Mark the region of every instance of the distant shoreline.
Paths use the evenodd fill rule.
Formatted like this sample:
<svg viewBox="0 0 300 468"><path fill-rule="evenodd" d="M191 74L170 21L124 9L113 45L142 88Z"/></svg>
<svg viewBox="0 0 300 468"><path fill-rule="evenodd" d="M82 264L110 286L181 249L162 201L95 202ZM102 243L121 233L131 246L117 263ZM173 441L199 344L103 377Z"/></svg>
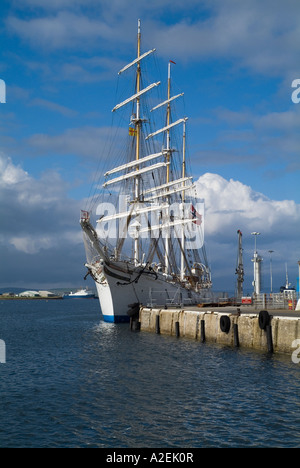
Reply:
<svg viewBox="0 0 300 468"><path fill-rule="evenodd" d="M9 296L4 296L0 295L0 301L3 300L56 300L63 299L63 296L59 296L43 297L27 297Z"/></svg>

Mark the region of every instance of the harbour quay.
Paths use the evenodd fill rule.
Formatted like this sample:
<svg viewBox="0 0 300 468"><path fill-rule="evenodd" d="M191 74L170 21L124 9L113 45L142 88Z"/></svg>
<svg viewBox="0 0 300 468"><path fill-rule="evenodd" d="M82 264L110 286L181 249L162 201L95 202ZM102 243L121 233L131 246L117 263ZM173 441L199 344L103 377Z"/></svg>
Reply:
<svg viewBox="0 0 300 468"><path fill-rule="evenodd" d="M300 311L282 310L267 311L250 309L246 306L237 307L203 308L189 306L181 309L171 308L166 309L141 307L139 313L139 325L135 328L145 332L149 332L193 339L203 342L215 343L233 347L242 347L265 351L272 353L295 353L295 348L300 347Z"/></svg>

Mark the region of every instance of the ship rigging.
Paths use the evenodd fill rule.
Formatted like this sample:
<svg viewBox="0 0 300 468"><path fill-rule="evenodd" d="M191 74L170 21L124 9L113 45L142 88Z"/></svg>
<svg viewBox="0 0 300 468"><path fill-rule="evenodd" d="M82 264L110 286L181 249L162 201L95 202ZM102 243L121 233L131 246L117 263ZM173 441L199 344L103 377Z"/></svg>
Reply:
<svg viewBox="0 0 300 468"><path fill-rule="evenodd" d="M174 104L183 97L183 93L172 95L171 74L173 61L168 62L167 96L158 104L149 107L148 98L162 85L160 80L143 86L142 66L155 52L155 48L141 54L141 25L139 19L137 39L137 57L119 71L119 76L135 70L135 92L112 109L113 114L126 111L131 107L126 153L114 160L120 163L105 170L101 189L102 201L97 208L97 228L93 227L89 210L82 211L81 221L87 258L86 267L96 283L102 312L106 321L127 321L131 305L153 303L157 305L196 303L209 301L212 282L206 256L203 236L204 228L203 204L199 203L195 184L187 169L186 130L188 118L184 116L174 119ZM165 122L157 129L153 123L159 110L165 112ZM174 135L179 131L180 139Z"/></svg>

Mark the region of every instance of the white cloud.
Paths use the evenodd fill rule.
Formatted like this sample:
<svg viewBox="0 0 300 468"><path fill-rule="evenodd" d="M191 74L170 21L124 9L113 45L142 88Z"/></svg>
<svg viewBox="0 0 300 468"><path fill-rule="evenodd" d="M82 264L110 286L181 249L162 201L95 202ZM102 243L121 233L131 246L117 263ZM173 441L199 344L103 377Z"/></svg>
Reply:
<svg viewBox="0 0 300 468"><path fill-rule="evenodd" d="M206 173L197 180L197 190L199 198L204 198L206 211L206 223L205 223L207 235L220 236L224 239L231 235L232 232L239 228L250 232L254 230L259 230L266 234L272 234L282 236L286 239L291 238L298 238L300 227L300 205L298 205L292 200L281 200L283 201L272 200L260 193L253 191L251 187L233 179L227 180L217 174Z"/></svg>
<svg viewBox="0 0 300 468"><path fill-rule="evenodd" d="M169 54L175 50L182 59L188 60L206 57L204 58L238 59L239 66L246 67L257 72L270 74L275 73L281 76L287 74L291 69L295 69L295 58L300 52L299 41L295 38L299 37L300 29L298 17L300 6L296 0L288 0L284 4L280 1L268 1L261 2L257 0L232 0L225 2L217 0L205 1L207 15L198 17L192 14L192 10L179 21L168 27L164 27L153 22L152 35L160 46L165 54Z"/></svg>
<svg viewBox="0 0 300 468"><path fill-rule="evenodd" d="M47 171L39 177L33 177L16 164L8 157L0 152L0 217L1 221L0 240L0 249L1 253L0 272L1 284L9 286L20 285L44 285L59 284L63 286L71 283L80 284L85 273L84 262L85 260L81 229L79 223L81 203L69 197L67 193L68 186L57 172Z"/></svg>
<svg viewBox="0 0 300 468"><path fill-rule="evenodd" d="M12 0L12 3L18 8L23 9L27 9L31 7L36 8L40 8L43 10L49 11L58 9L75 8L79 6L90 5L96 2L93 0L53 0L50 2L45 2L45 0Z"/></svg>
<svg viewBox="0 0 300 468"><path fill-rule="evenodd" d="M15 16L8 17L6 23L9 30L13 33L19 35L35 47L41 47L52 50L63 48L73 48L87 49L93 44L105 40L113 40L115 32L112 26L98 19L90 18L81 14L65 11L61 11L55 16L50 16L38 17L27 19L21 19ZM39 39L37 43L37 36Z"/></svg>
<svg viewBox="0 0 300 468"><path fill-rule="evenodd" d="M243 233L244 263L246 275L244 288L245 292L252 292L253 266L251 259L253 255L254 241L251 232L256 231L261 233L258 240L258 250L264 259L263 266L263 278L265 291L269 288L269 250L273 250L273 268L275 291L284 283L286 262L289 270L290 280L295 284L298 271L297 262L300 258L300 246L299 242L300 226L300 205L291 200L272 200L260 193L254 191L251 187L233 179L227 180L217 174L206 173L197 180L197 190L199 198L204 198L205 204L205 241L209 259L211 264L214 287L218 290L234 290L236 278L235 273L237 253L237 230L240 229Z"/></svg>
<svg viewBox="0 0 300 468"><path fill-rule="evenodd" d="M81 279L84 274L84 253L79 218L80 203L68 197L65 184L58 173L49 171L37 179L31 176L19 166L15 165L10 158L0 154L0 212L1 226L0 245L3 261L1 274L12 284L31 278L31 282L47 284L76 278ZM276 254L280 261L277 277L279 284L286 260L293 267L300 255L299 237L300 227L300 206L291 200L272 200L237 180L227 180L217 174L206 173L197 180L198 195L205 200L205 239L216 289L231 288L234 284L236 241L236 231L241 228L247 245L245 251L248 280L252 275L251 255L253 243L250 233L254 230L261 232L259 247L267 253L268 249L274 250L274 279L276 274ZM293 268L290 276L293 281Z"/></svg>
<svg viewBox="0 0 300 468"><path fill-rule="evenodd" d="M261 131L266 131L271 130L272 134L275 131L282 133L293 133L300 128L300 114L295 106L291 110L280 112L272 112L268 114L264 115L260 117L256 116L256 120L254 122L255 126Z"/></svg>
<svg viewBox="0 0 300 468"><path fill-rule="evenodd" d="M300 25L298 20L300 8L298 0L266 0L262 2L258 0L229 0L225 2L218 0L191 0L185 3L178 0L153 0L152 2L142 1L134 5L136 17L142 18L145 43L156 46L160 53L170 58L176 51L176 57L187 61L205 58L216 59L237 60L235 66L246 67L255 72L285 76L297 67L295 59L300 53ZM133 22L132 7L122 0L82 1L56 0L52 2L44 2L40 0L27 0L22 6L40 7L40 16L28 15L26 19L22 19L13 13L7 18L6 25L9 31L23 38L33 46L53 50L67 47L78 50L97 47L107 51L118 44L118 50L122 50L136 38L132 31ZM19 8L22 2L15 2Z"/></svg>
<svg viewBox="0 0 300 468"><path fill-rule="evenodd" d="M221 107L212 110L210 119L205 123L212 129L222 125L222 131L212 132L211 140L205 143L205 147L199 145L194 149L195 153L194 157L201 161L207 158L211 164L243 164L251 166L267 167L269 172L274 169L274 163L281 163L281 173L299 169L299 152L300 138L298 129L300 128L300 115L298 107L294 105L287 110L280 112L256 112L248 110L234 111L230 109ZM192 125L198 125L197 120Z"/></svg>
<svg viewBox="0 0 300 468"><path fill-rule="evenodd" d="M14 246L18 251L23 252L27 254L34 254L38 253L42 249L48 249L53 247L53 240L50 238L38 238L34 239L32 235L30 236L22 236L20 237L14 236L9 240L10 244Z"/></svg>
<svg viewBox="0 0 300 468"><path fill-rule="evenodd" d="M0 153L0 194L1 240L2 246L9 244L14 246L16 250L31 254L37 253L42 249L54 248L64 242L72 242L72 237L69 233L73 233L73 244L79 243L75 233L80 230L76 221L79 217L79 204L69 198L66 191L67 187L58 173L51 171L46 172L38 179L32 177L20 167L13 164L12 160Z"/></svg>
<svg viewBox="0 0 300 468"><path fill-rule="evenodd" d="M29 235L17 236L13 236L9 239L9 243L14 246L16 250L22 252L26 254L38 254L42 250L47 250L51 249L55 250L58 244L62 245L63 243L75 246L76 245L82 242L82 235L80 230L78 228L78 232L73 231L68 233L68 231L59 233L59 243L57 233L51 233L47 237L47 234L41 235L39 232L36 236L34 232Z"/></svg>
<svg viewBox="0 0 300 468"><path fill-rule="evenodd" d="M73 117L77 116L78 112L74 110L68 108L57 103L43 99L39 98L34 98L34 99L30 101L30 106L37 106L48 109L49 110L67 117Z"/></svg>
<svg viewBox="0 0 300 468"><path fill-rule="evenodd" d="M12 186L21 182L27 181L29 180L29 176L27 172L23 170L20 166L15 166L10 158L7 158L4 154L0 152L0 187L5 187Z"/></svg>
<svg viewBox="0 0 300 468"><path fill-rule="evenodd" d="M37 151L39 155L43 154L47 154L52 152L60 154L68 154L77 155L81 157L98 158L102 156L103 148L109 147L109 139L114 138L114 145L117 150L120 147L122 135L126 135L127 133L125 129L116 136L116 129L108 127L98 127L87 126L83 127L66 129L63 133L58 135L38 134L32 135L27 141L28 144Z"/></svg>

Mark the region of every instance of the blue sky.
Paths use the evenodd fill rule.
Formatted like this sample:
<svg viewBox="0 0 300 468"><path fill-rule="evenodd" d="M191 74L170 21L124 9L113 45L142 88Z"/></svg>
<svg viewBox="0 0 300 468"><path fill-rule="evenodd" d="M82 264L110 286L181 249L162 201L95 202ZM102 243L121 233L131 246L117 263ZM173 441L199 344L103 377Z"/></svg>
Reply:
<svg viewBox="0 0 300 468"><path fill-rule="evenodd" d="M0 207L1 215L0 242L1 254L0 285L82 285L84 254L78 222L80 208L88 195L103 143L111 123L111 110L115 104L118 70L135 56L137 19L142 19L143 51L156 47L157 69L163 74L169 59L175 60L174 79L175 87L185 92L184 105L189 119L188 134L189 152L195 180L199 178L203 197L207 199L206 241L216 287L230 289L235 279L236 230L243 227L247 284L250 290L252 278L251 252L254 243L250 231L261 230L259 244L265 260L265 286L268 286L268 250L273 249L275 284L278 288L284 279L287 261L291 282L296 283L297 262L300 258L300 185L299 181L300 105L292 102L292 81L300 77L300 3L295 0L186 0L160 0L132 2L117 0L10 0L2 0L0 30L1 39L0 76L7 85L6 104L0 104ZM26 269L14 268L19 261Z"/></svg>

